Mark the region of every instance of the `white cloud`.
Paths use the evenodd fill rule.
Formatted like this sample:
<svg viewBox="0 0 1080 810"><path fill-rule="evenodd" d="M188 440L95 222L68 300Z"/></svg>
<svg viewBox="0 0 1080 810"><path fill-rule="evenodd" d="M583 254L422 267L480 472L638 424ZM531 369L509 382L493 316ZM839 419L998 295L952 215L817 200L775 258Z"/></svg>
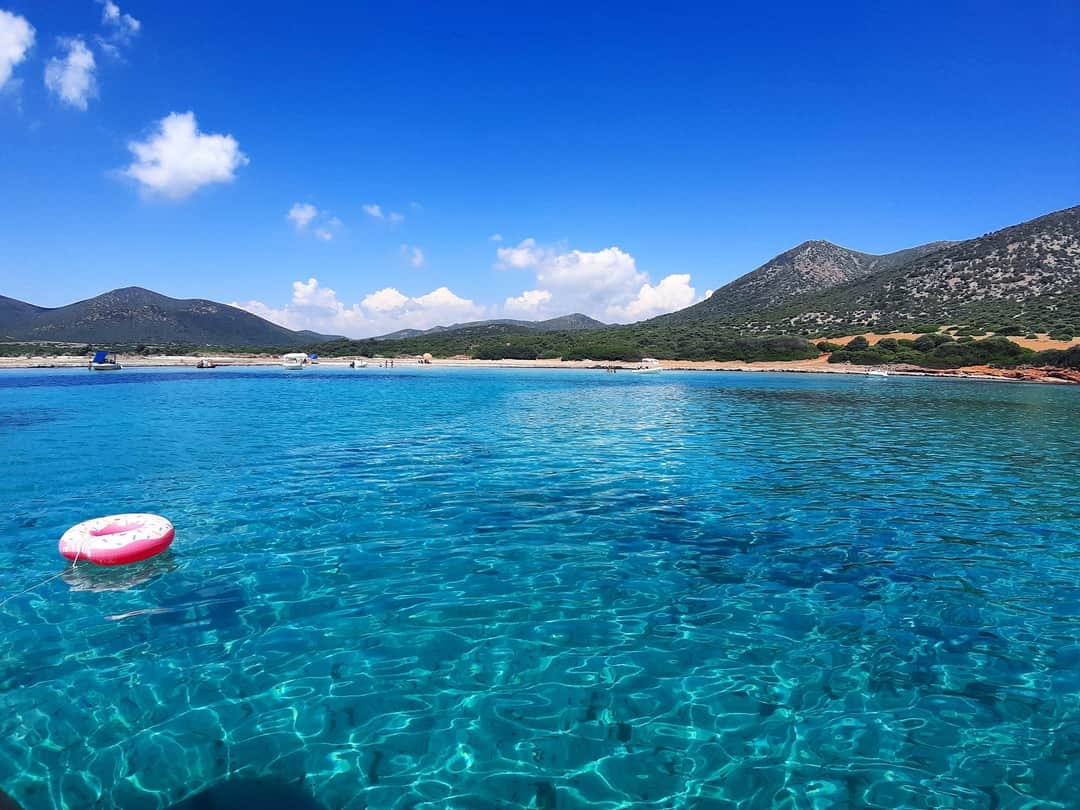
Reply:
<svg viewBox="0 0 1080 810"><path fill-rule="evenodd" d="M110 0L100 0L103 6L102 23L112 29L116 38L125 41L129 40L137 34L141 27L141 22L128 14L122 12L118 5Z"/></svg>
<svg viewBox="0 0 1080 810"><path fill-rule="evenodd" d="M486 306L460 296L444 285L419 296L411 296L390 285L365 295L355 304L345 304L333 289L321 286L316 278L294 282L292 299L282 307L271 307L257 300L235 305L289 327L366 338L405 329L422 329L504 315L538 320L579 311L609 322L635 321L683 308L697 301L690 274L670 274L654 284L629 253L615 246L596 251L567 250L540 246L532 239L526 239L515 247L497 248L498 266L533 272L537 283L517 296L508 297L500 304ZM421 249L402 243L401 255L409 259L423 255Z"/></svg>
<svg viewBox="0 0 1080 810"><path fill-rule="evenodd" d="M497 248L497 266L501 269L524 269L537 266L544 259L544 252L538 248L534 239L526 238L517 247L505 248Z"/></svg>
<svg viewBox="0 0 1080 810"><path fill-rule="evenodd" d="M158 122L156 131L144 141L132 141L127 146L136 158L122 173L137 181L146 192L173 199L183 199L204 186L214 183L228 183L234 180L237 169L250 161L240 149L237 141L232 135L206 134L199 131L194 113L170 113Z"/></svg>
<svg viewBox="0 0 1080 810"><path fill-rule="evenodd" d="M542 247L529 237L513 247L498 247L496 267L504 269L530 270L535 274L536 288L504 301L504 310L510 313L547 317L575 312L582 312L605 321L624 322L639 320L685 307L694 302L695 294L688 274L672 274L652 286L648 275L638 269L632 255L615 246L596 251L566 250Z"/></svg>
<svg viewBox="0 0 1080 810"><path fill-rule="evenodd" d="M119 6L111 0L97 0L102 6L102 24L105 29L105 34L95 35L94 39L99 49L113 59L121 59L121 46L129 46L141 28L141 22L128 14L122 12Z"/></svg>
<svg viewBox="0 0 1080 810"><path fill-rule="evenodd" d="M292 303L296 306L304 308L310 307L331 310L335 310L340 306L337 300L336 293L333 289L320 287L318 280L313 277L306 282L297 281L293 283L293 294Z"/></svg>
<svg viewBox="0 0 1080 810"><path fill-rule="evenodd" d="M520 296L507 298L504 303L503 308L506 313L525 316L534 316L552 301L553 294L546 290L537 289L523 292Z"/></svg>
<svg viewBox="0 0 1080 810"><path fill-rule="evenodd" d="M97 45L103 53L114 59L120 59L121 55L120 48L102 37L98 36L95 39Z"/></svg>
<svg viewBox="0 0 1080 810"><path fill-rule="evenodd" d="M3 88L11 77L15 67L23 61L34 42L35 36L35 30L24 17L0 9L0 88Z"/></svg>
<svg viewBox="0 0 1080 810"><path fill-rule="evenodd" d="M344 334L351 337L375 336L403 329L422 329L481 318L485 313L485 309L470 300L462 298L444 286L417 297L407 296L395 288L388 287L366 295L359 304L347 305L339 300L334 289L322 287L314 277L305 282L294 281L292 300L283 307L275 308L256 300L233 305L293 329L309 329L320 332Z"/></svg>
<svg viewBox="0 0 1080 810"><path fill-rule="evenodd" d="M451 312L456 312L456 320L462 316L478 316L483 312L483 308L477 306L471 301L451 293L449 287L438 287L426 295L411 299L424 309Z"/></svg>
<svg viewBox="0 0 1080 810"><path fill-rule="evenodd" d="M403 258L405 258L411 266L418 269L424 266L426 258L422 248L405 244L400 245L400 252Z"/></svg>
<svg viewBox="0 0 1080 810"><path fill-rule="evenodd" d="M504 237L499 233L495 233L489 236L489 240L495 242L502 242Z"/></svg>
<svg viewBox="0 0 1080 810"><path fill-rule="evenodd" d="M88 100L96 95L97 87L94 73L96 65L94 55L81 38L63 38L59 40L60 47L68 50L65 56L51 58L46 65L45 76L45 86L66 104L85 111L88 105Z"/></svg>
<svg viewBox="0 0 1080 810"><path fill-rule="evenodd" d="M387 312L402 308L410 299L395 288L387 287L366 296L362 302L362 306L374 312Z"/></svg>
<svg viewBox="0 0 1080 810"><path fill-rule="evenodd" d="M294 224L298 231L303 231L317 215L318 211L316 207L309 203L295 203L290 209L287 216Z"/></svg>
<svg viewBox="0 0 1080 810"><path fill-rule="evenodd" d="M321 214L323 224L315 230L315 237L320 240L325 241L329 241L333 239L343 226L342 220L335 216L330 216L328 211L323 211Z"/></svg>
<svg viewBox="0 0 1080 810"><path fill-rule="evenodd" d="M622 307L609 309L616 321L638 321L687 307L694 303L696 299L695 289L690 284L690 274L671 274L663 279L655 286L648 283L643 284L634 298Z"/></svg>
<svg viewBox="0 0 1080 810"><path fill-rule="evenodd" d="M298 233L305 233L314 222L315 226L310 233L317 239L330 242L343 226L343 221L326 210L320 211L312 203L295 203L289 210L286 216L292 221Z"/></svg>
<svg viewBox="0 0 1080 810"><path fill-rule="evenodd" d="M395 226L401 224L405 219L404 215L393 211L385 211L380 204L374 203L369 203L361 206L362 210L369 216L375 219L386 222L390 225Z"/></svg>

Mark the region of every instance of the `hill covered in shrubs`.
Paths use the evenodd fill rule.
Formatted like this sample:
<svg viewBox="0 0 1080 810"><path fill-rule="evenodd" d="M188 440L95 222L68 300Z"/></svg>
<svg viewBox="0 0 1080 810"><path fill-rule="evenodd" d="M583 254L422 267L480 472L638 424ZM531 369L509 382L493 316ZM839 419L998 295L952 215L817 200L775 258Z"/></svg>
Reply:
<svg viewBox="0 0 1080 810"><path fill-rule="evenodd" d="M943 333L930 333L911 339L882 338L872 345L864 336L855 337L843 346L824 341L817 343L817 349L829 353L828 363L851 363L857 365L898 365L903 364L932 369L945 369L981 366L1013 367L1020 365L1080 368L1080 347L1076 346L1065 349L1054 349L1038 352L1026 348L1002 335L996 335L977 340L969 336L954 337Z"/></svg>

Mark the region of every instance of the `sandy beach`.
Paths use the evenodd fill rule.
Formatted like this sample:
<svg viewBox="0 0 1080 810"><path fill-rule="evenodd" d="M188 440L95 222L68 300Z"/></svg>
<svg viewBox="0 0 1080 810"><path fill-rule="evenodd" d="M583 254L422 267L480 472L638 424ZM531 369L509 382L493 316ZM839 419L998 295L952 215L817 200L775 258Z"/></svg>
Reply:
<svg viewBox="0 0 1080 810"><path fill-rule="evenodd" d="M1041 334L1036 338L1028 338L1020 336L1008 336L1011 341L1023 347L1036 351L1041 351L1049 349L1066 349L1076 345L1080 345L1080 337L1067 341L1053 340L1046 334ZM866 333L861 335L872 345L883 339L889 338L914 340L921 337L921 333L901 332L895 332L886 334ZM830 342L845 345L859 335L852 335L844 337L826 339ZM975 340L982 340L984 336L978 336ZM816 343L822 339L811 339Z"/></svg>
<svg viewBox="0 0 1080 810"><path fill-rule="evenodd" d="M662 360L660 365L667 370L813 373L866 375L866 367L847 364L829 364L827 354L817 358L794 361L765 361L761 362ZM1080 372L1063 369L1040 368L1000 369L983 366L938 370L901 365L889 368L892 375L976 379L1003 381L1057 383L1080 383ZM608 368L629 372L639 366L634 363L585 360L577 361L543 360L480 360L459 356L431 360L430 367L445 367L564 369L601 370ZM85 368L88 360L82 356L26 356L0 358L0 369L61 368ZM121 355L117 356L121 365L130 368L175 367L195 367L202 357L182 355ZM276 355L238 353L226 355L207 355L218 367L239 366L278 366L282 360ZM1071 342L1012 338L1031 349L1064 348L1080 343L1080 338ZM323 359L318 366L329 368L348 366L353 357ZM395 369L412 368L421 365L417 358L394 358ZM918 337L904 333L889 335L866 335L871 343L886 337ZM383 358L365 358L371 369L379 369ZM851 337L836 340L846 343Z"/></svg>

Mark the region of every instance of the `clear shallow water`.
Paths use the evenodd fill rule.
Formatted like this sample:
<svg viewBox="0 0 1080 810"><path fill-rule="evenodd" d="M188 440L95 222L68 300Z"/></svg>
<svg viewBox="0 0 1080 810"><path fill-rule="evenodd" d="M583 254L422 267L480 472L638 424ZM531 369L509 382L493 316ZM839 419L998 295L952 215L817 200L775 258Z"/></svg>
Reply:
<svg viewBox="0 0 1080 810"><path fill-rule="evenodd" d="M0 606L0 785L27 807L164 807L232 777L284 779L329 808L567 808L1070 807L1080 792L1080 389L967 382L768 374L669 373L653 377L572 372L320 369L294 375L278 370L0 373L0 599L63 571L63 575ZM177 524L172 552L134 567L66 570L55 544L66 527L92 515L156 510Z"/></svg>

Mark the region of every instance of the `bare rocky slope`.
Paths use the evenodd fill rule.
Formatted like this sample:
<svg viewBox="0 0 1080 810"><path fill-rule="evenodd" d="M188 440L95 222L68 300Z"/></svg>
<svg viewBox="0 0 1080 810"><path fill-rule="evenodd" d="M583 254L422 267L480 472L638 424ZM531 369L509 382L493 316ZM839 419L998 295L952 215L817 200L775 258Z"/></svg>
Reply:
<svg viewBox="0 0 1080 810"><path fill-rule="evenodd" d="M817 334L828 331L903 328L918 324L955 324L1080 334L1080 207L1071 208L961 242L937 242L882 256L864 254L821 241L805 242L716 291L710 298L691 307L646 322L649 326L699 325L755 333Z"/></svg>
<svg viewBox="0 0 1080 810"><path fill-rule="evenodd" d="M800 297L783 306L751 314L750 320L774 328L792 328L796 331L858 327L901 327L916 323L982 325L988 327L1022 326L1029 331L1075 332L1080 326L1080 207L1074 207L955 244L893 268L886 269L818 294Z"/></svg>
<svg viewBox="0 0 1080 810"><path fill-rule="evenodd" d="M691 307L658 319L671 323L739 319L745 314L783 305L808 294L819 292L902 265L953 244L949 242L936 242L882 255L862 253L822 240L811 240L803 243L775 257L760 267L719 288L707 299Z"/></svg>

